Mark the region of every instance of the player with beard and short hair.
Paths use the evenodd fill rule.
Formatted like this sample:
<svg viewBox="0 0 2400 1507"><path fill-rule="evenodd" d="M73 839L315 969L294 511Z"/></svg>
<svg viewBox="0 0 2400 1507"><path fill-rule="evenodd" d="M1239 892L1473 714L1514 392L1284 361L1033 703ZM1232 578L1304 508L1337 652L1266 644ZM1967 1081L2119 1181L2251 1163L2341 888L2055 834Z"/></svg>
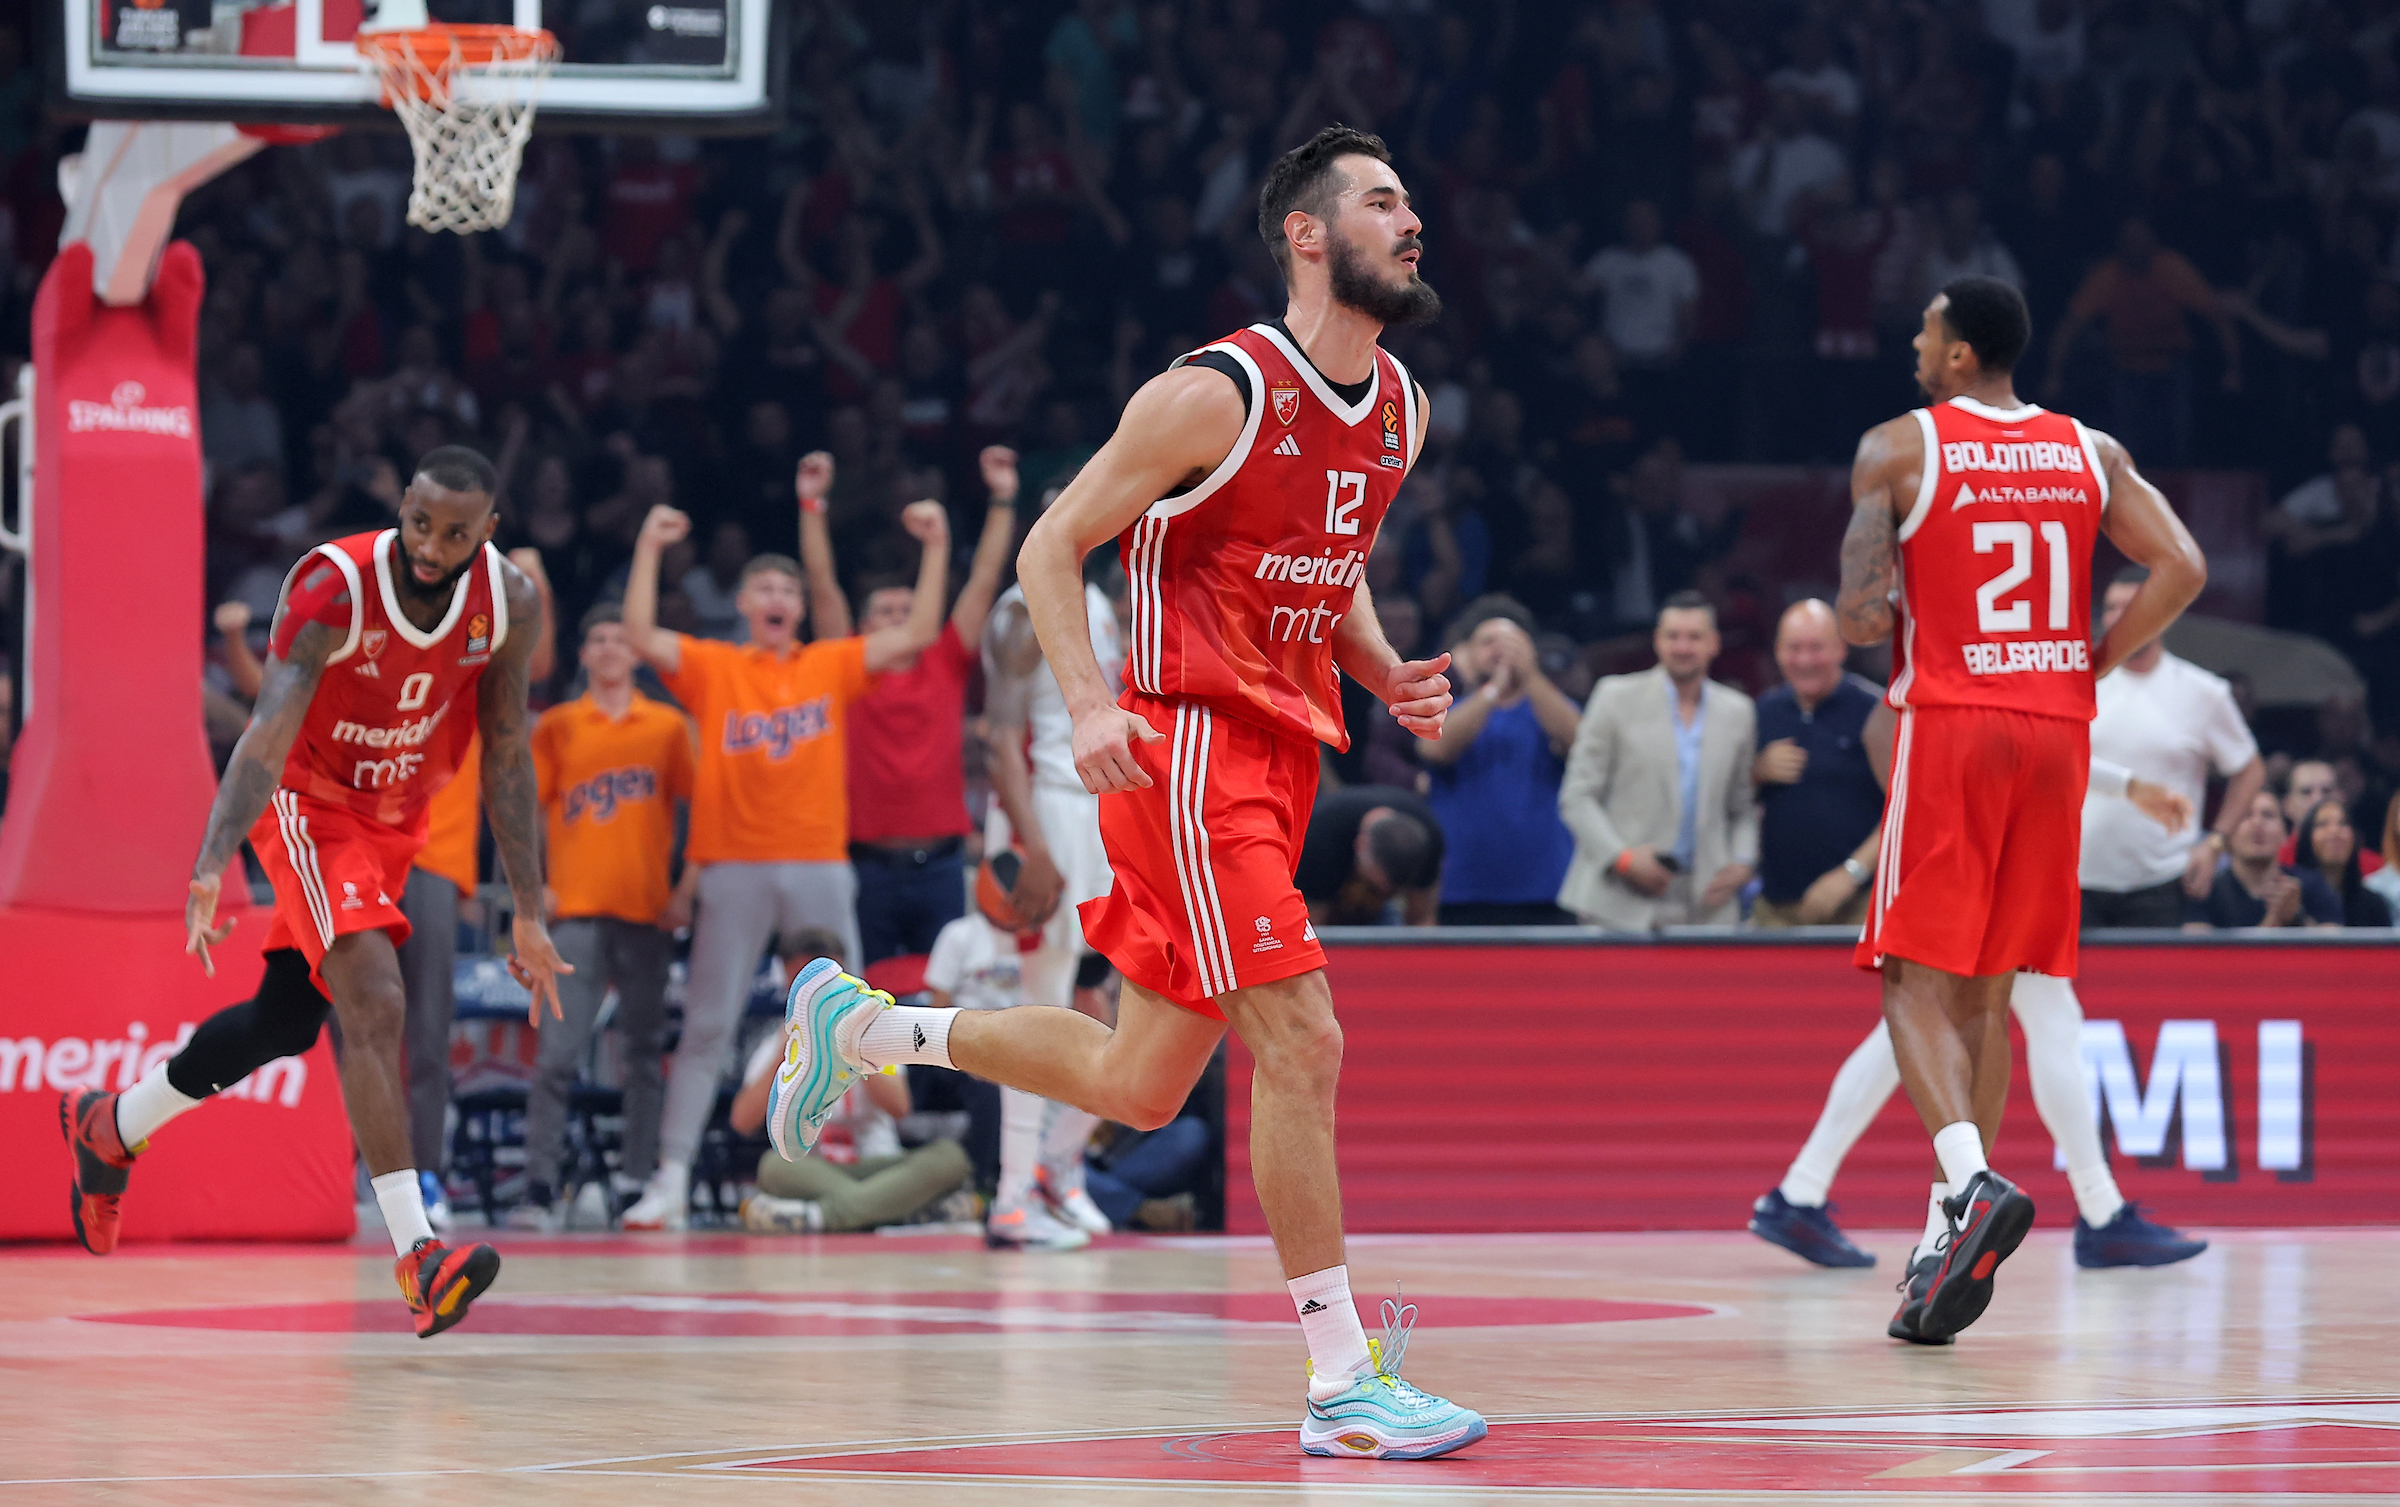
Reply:
<svg viewBox="0 0 2400 1507"><path fill-rule="evenodd" d="M1902 1285L1905 1297L1887 1332L1917 1344L1946 1344L1985 1310L1996 1270L2032 1225L2032 1200L1988 1167L2012 1068L2007 1028L2013 979L2021 971L2069 980L2076 974L2081 822L2096 681L2161 633L2200 592L2207 566L2189 534L2119 441L2017 398L2011 373L2031 334L2023 296L2000 280L1972 275L1950 282L1927 305L1916 341L1918 381L1933 404L1877 426L1861 438L1853 468L1854 511L1842 544L1838 619L1850 644L1895 643L1887 704L1899 714L1872 902L1855 961L1881 974L1884 1012L1901 1079L1932 1138L1942 1176L1932 1189L1940 1227ZM2091 554L2101 534L2151 573L2096 646L2091 636Z"/></svg>
<svg viewBox="0 0 2400 1507"><path fill-rule="evenodd" d="M405 991L395 948L411 934L398 904L413 860L427 839L427 809L480 731L483 799L515 903L511 972L531 990L530 1018L557 1012L556 977L567 972L544 925L540 816L525 689L540 602L535 585L492 546L497 478L488 460L466 447L442 446L425 455L398 507L398 527L316 546L293 569L281 590L261 691L211 808L187 903L187 947L213 975L210 952L233 928L214 919L222 881L246 835L272 882L276 905L264 941L266 972L255 998L205 1020L181 1051L122 1094L87 1089L62 1099L62 1124L76 1159L74 1214L79 1240L96 1255L114 1249L131 1162L163 1125L275 1059L308 1051L330 1011L340 1020L342 1097L397 1254L396 1276L421 1338L453 1326L498 1273L499 1256L488 1244L451 1250L431 1232L411 1154L401 1057Z"/></svg>
<svg viewBox="0 0 2400 1507"><path fill-rule="evenodd" d="M1333 1123L1342 1042L1318 942L1292 875L1315 792L1320 742L1346 747L1336 665L1378 696L1413 735L1437 739L1451 703L1447 658L1405 661L1380 630L1364 571L1383 516L1422 443L1427 408L1420 388L1378 342L1386 326L1433 318L1441 302L1418 275L1421 223L1380 139L1337 125L1274 163L1260 193L1259 230L1286 275L1288 310L1187 356L1134 394L1114 434L1033 527L1018 561L1031 622L1072 721L1072 766L1096 803L1113 888L1079 908L1084 936L1125 979L1117 1026L1042 1005L986 1012L899 1007L822 959L802 970L789 995L787 1056L775 1092L769 1133L787 1157L802 1153L856 1075L903 1062L951 1066L1142 1129L1173 1118L1230 1025L1253 1055L1251 1167L1311 1355L1301 1448L1316 1455L1426 1459L1483 1438L1482 1417L1410 1386L1398 1374L1415 1308L1386 1302L1384 1343L1370 1346L1353 1305L1345 1263ZM1113 692L1092 645L1082 560L1108 539L1119 542L1132 607L1124 692Z"/></svg>

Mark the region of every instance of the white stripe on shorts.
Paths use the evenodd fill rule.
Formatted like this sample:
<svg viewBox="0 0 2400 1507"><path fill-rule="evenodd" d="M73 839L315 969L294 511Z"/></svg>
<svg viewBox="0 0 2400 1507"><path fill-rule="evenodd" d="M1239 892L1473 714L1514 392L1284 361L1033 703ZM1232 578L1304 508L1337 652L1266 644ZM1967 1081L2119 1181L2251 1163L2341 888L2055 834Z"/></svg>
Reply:
<svg viewBox="0 0 2400 1507"><path fill-rule="evenodd" d="M324 946L329 949L335 940L332 912L321 874L316 847L308 832L306 818L300 813L295 792L278 789L272 799L276 810L288 860L299 882L305 903Z"/></svg>
<svg viewBox="0 0 2400 1507"><path fill-rule="evenodd" d="M1207 836L1202 818L1206 791L1209 712L1203 707L1177 705L1171 754L1169 803L1171 842L1193 941L1194 955L1203 993L1211 998L1235 988L1229 947L1224 943L1221 908L1217 905L1214 880L1208 866Z"/></svg>

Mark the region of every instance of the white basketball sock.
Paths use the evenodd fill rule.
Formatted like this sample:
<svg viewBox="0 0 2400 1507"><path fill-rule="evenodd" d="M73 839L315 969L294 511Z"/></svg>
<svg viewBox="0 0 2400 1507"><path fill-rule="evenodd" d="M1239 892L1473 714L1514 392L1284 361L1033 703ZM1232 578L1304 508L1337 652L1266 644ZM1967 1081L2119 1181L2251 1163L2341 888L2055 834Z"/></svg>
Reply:
<svg viewBox="0 0 2400 1507"><path fill-rule="evenodd" d="M119 1095L115 1106L116 1124L120 1139L128 1153L138 1153L157 1130L178 1116L196 1107L204 1101L182 1093L167 1080L167 1064L162 1061L133 1086Z"/></svg>
<svg viewBox="0 0 2400 1507"><path fill-rule="evenodd" d="M1942 1204L1952 1191L1947 1183L1931 1183L1926 1226L1920 1240L1910 1253L1908 1263L1912 1265L1924 1256L1934 1251L1937 1240L1948 1233L1949 1227L1947 1216Z"/></svg>
<svg viewBox="0 0 2400 1507"><path fill-rule="evenodd" d="M1002 1113L999 1142L999 1174L994 1206L1003 1208L1029 1199L1040 1158L1043 1121L1047 1102L1036 1094L1003 1085L1000 1090Z"/></svg>
<svg viewBox="0 0 2400 1507"><path fill-rule="evenodd" d="M1832 1182L1849 1150L1870 1125L1899 1084L1899 1074L1886 1023L1879 1021L1871 1034L1850 1055L1836 1075L1817 1123L1779 1187L1786 1201L1811 1208L1824 1205Z"/></svg>
<svg viewBox="0 0 2400 1507"><path fill-rule="evenodd" d="M1040 1160L1061 1195L1084 1187L1082 1174L1084 1151L1100 1118L1089 1112L1059 1101L1045 1101L1041 1141Z"/></svg>
<svg viewBox="0 0 2400 1507"><path fill-rule="evenodd" d="M1979 1128L1973 1121L1959 1121L1944 1126L1933 1136L1933 1146L1949 1184L1954 1191L1962 1189L1975 1174L1989 1170L1984 1154Z"/></svg>
<svg viewBox="0 0 2400 1507"><path fill-rule="evenodd" d="M423 1203L421 1186L417 1171L410 1167L371 1178L371 1185L393 1243L396 1255L406 1256L418 1242L433 1236Z"/></svg>
<svg viewBox="0 0 2400 1507"><path fill-rule="evenodd" d="M2011 1007L2026 1037L2029 1076L2037 1111L2063 1156L2081 1217L2095 1228L2113 1219L2124 1203L2107 1162L2083 1074L2080 1051L2081 1007L2068 979L2020 972L2012 984Z"/></svg>
<svg viewBox="0 0 2400 1507"><path fill-rule="evenodd" d="M858 1039L857 1054L868 1067L878 1069L897 1064L927 1064L954 1069L948 1045L951 1026L959 1011L954 1008L895 1006L877 1011Z"/></svg>
<svg viewBox="0 0 2400 1507"><path fill-rule="evenodd" d="M1345 1264L1305 1275L1287 1282L1311 1356L1310 1396L1319 1400L1335 1395L1372 1372L1374 1365L1352 1298Z"/></svg>

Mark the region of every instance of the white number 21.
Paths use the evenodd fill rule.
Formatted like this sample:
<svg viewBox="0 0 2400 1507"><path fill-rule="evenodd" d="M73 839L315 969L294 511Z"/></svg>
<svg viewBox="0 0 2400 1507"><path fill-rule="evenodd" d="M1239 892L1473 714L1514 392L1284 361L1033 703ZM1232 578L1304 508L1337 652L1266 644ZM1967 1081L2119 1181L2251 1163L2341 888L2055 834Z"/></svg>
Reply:
<svg viewBox="0 0 2400 1507"><path fill-rule="evenodd" d="M1357 514L1362 507L1367 480L1366 473L1329 470L1325 473L1328 480L1325 532L1337 535L1358 535L1362 528ZM1345 489L1349 493L1346 500L1340 496Z"/></svg>
<svg viewBox="0 0 2400 1507"><path fill-rule="evenodd" d="M1972 529L1973 551L1988 555L2004 544L2010 552L2010 563L1976 590L1978 628L1985 633L2021 633L2031 628L2031 601L2000 605L2000 599L2028 581L2033 574L2032 551L2034 525L2021 520L1975 522ZM2068 628L2070 580L2067 535L2063 522L2043 520L2038 526L2047 549L2049 570L2047 627L2055 631Z"/></svg>

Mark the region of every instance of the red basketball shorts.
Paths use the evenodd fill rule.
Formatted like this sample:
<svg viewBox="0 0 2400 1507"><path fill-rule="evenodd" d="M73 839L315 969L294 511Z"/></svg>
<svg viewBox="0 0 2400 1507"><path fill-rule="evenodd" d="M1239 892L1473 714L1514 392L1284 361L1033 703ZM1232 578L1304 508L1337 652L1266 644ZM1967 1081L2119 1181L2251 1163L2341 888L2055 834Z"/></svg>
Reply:
<svg viewBox="0 0 2400 1507"><path fill-rule="evenodd" d="M287 789L276 790L266 811L249 836L274 890L275 907L262 950L297 948L309 961L313 983L331 996L318 969L337 937L368 930L389 930L395 946L407 940L411 929L398 904L414 858L423 846L423 833L402 830Z"/></svg>
<svg viewBox="0 0 2400 1507"><path fill-rule="evenodd" d="M1163 742L1135 745L1134 756L1153 782L1150 788L1107 794L1098 801L1100 831L1114 876L1111 893L1078 907L1087 942L1132 981L1197 1013L1222 1020L1215 996L1319 969L1325 959L1293 880L1317 785L1317 743L1272 733L1194 703L1160 700L1128 691L1119 703L1167 735Z"/></svg>
<svg viewBox="0 0 2400 1507"><path fill-rule="evenodd" d="M1939 707L1905 710L1899 718L1874 896L1855 961L1871 970L1892 956L1960 976L1986 976L2023 970L2069 978L2076 973L2080 899L2078 884L2081 813L2089 766L2089 728L2085 722L1996 709Z"/></svg>

